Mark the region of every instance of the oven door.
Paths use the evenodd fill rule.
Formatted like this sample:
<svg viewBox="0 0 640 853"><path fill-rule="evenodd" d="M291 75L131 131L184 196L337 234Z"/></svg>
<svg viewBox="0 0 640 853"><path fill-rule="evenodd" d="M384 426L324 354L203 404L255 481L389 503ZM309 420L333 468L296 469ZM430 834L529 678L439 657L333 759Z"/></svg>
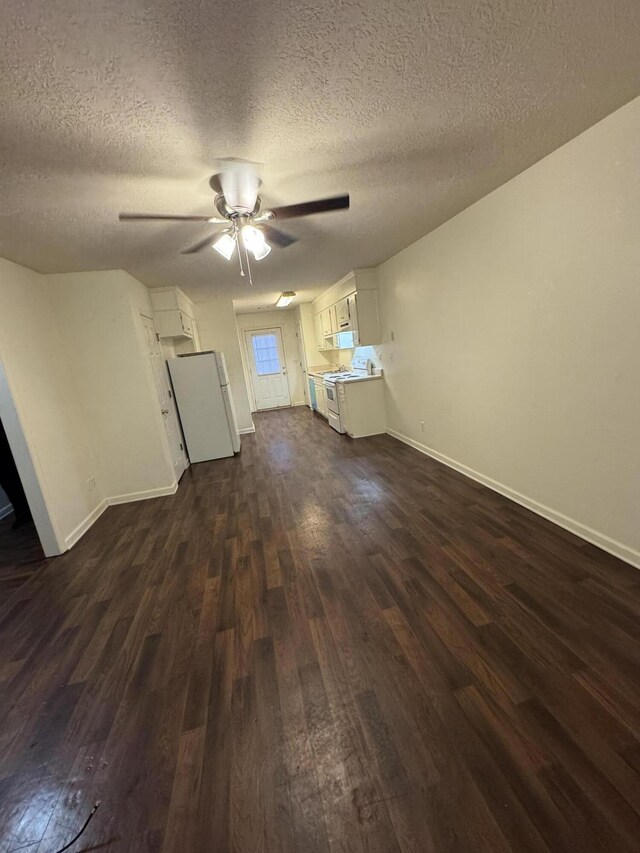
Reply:
<svg viewBox="0 0 640 853"><path fill-rule="evenodd" d="M331 427L339 433L344 434L345 430L342 424L340 416L331 411L328 411L328 422Z"/></svg>
<svg viewBox="0 0 640 853"><path fill-rule="evenodd" d="M328 411L334 413L335 415L339 415L339 407L337 391L335 383L325 381L324 385L326 392L327 407Z"/></svg>

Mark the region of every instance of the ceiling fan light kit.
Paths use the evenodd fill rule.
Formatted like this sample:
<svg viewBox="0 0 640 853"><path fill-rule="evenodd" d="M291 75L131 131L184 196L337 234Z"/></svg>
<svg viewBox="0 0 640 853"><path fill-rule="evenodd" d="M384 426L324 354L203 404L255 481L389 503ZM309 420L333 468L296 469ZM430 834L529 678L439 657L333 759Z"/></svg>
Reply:
<svg viewBox="0 0 640 853"><path fill-rule="evenodd" d="M247 224L242 227L242 238L246 249L252 252L256 260L260 260L268 255L271 250L266 241L263 233L253 225Z"/></svg>
<svg viewBox="0 0 640 853"><path fill-rule="evenodd" d="M212 247L227 260L231 260L237 244L241 276L245 276L242 256L243 250L250 281L252 285L249 251L257 262L268 256L273 245L283 249L296 242L297 238L285 233L271 224L272 220L294 218L349 208L349 195L345 194L331 198L261 210L261 200L258 194L261 181L254 164L236 161L229 161L223 171L212 176L209 183L216 194L214 204L221 218L202 215L145 214L120 213L120 221L162 220L179 221L193 221L226 226L224 230L211 233L186 249L182 250L182 254L191 254L199 252L207 247Z"/></svg>
<svg viewBox="0 0 640 853"><path fill-rule="evenodd" d="M235 249L236 243L235 235L228 232L224 232L212 243L212 247L222 256L227 260L230 260Z"/></svg>

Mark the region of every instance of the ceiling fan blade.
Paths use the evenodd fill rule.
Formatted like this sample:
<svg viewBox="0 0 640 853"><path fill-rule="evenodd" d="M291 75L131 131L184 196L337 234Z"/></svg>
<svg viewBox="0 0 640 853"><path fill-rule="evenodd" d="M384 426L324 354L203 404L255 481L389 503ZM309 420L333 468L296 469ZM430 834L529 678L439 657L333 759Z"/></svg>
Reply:
<svg viewBox="0 0 640 853"><path fill-rule="evenodd" d="M200 251L208 245L210 246L213 242L213 240L221 233L218 231L209 234L204 238L187 248L188 249L181 250L181 254L187 254L196 253Z"/></svg>
<svg viewBox="0 0 640 853"><path fill-rule="evenodd" d="M285 248L298 241L298 238L290 235L270 225L264 224L258 226L263 233L268 242L281 248Z"/></svg>
<svg viewBox="0 0 640 853"><path fill-rule="evenodd" d="M237 212L249 214L254 210L261 181L253 165L249 163L239 162L231 162L219 175L220 181L226 204Z"/></svg>
<svg viewBox="0 0 640 853"><path fill-rule="evenodd" d="M185 215L151 214L125 213L119 213L119 221L143 221L147 220L180 221L191 221L206 222L211 221L211 217L204 215Z"/></svg>
<svg viewBox="0 0 640 853"><path fill-rule="evenodd" d="M349 195L345 194L339 196L297 204L269 208L277 219L296 218L313 214L349 208Z"/></svg>

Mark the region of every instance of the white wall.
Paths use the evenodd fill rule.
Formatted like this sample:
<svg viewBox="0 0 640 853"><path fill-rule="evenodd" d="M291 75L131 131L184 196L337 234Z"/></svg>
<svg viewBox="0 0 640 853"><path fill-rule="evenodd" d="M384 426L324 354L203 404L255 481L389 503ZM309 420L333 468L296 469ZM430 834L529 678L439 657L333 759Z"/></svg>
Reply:
<svg viewBox="0 0 640 853"><path fill-rule="evenodd" d="M0 258L0 360L4 366L9 391L24 432L25 452L29 452L39 487L51 521L53 536L60 552L101 503L103 497L100 489L90 489L88 479L96 470L96 462L84 413L55 320L51 295L44 276ZM43 542L46 553L55 553L53 541ZM31 484L23 483L31 504L35 497L31 490ZM42 539L43 530L37 526Z"/></svg>
<svg viewBox="0 0 640 853"><path fill-rule="evenodd" d="M252 432L254 428L244 375L234 309L232 301L229 297L220 296L195 304L196 321L202 350L218 350L224 352L225 356L239 429Z"/></svg>
<svg viewBox="0 0 640 853"><path fill-rule="evenodd" d="M386 380L389 429L491 482L584 536L640 566L640 169L639 164L640 98L620 110L379 267L380 305L384 346L380 347Z"/></svg>
<svg viewBox="0 0 640 853"><path fill-rule="evenodd" d="M283 309L279 311L257 312L236 315L236 319L245 375L245 382L251 406L255 410L255 403L249 375L249 354L246 347L245 334L246 330L253 330L275 328L281 329L291 401L292 406L305 404L304 379L297 347L296 326L299 312L289 309Z"/></svg>
<svg viewBox="0 0 640 853"><path fill-rule="evenodd" d="M142 344L139 312L153 316L148 290L139 282L122 270L46 275L53 300L53 310L61 332L73 376L83 403L99 466L99 480L110 503L170 492L175 485L175 477L150 366Z"/></svg>

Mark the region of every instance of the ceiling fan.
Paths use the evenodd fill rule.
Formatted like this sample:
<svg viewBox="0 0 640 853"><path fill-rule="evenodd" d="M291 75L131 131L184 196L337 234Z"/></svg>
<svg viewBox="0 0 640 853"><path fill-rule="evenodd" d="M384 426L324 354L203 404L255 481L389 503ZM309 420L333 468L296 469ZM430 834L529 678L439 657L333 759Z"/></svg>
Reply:
<svg viewBox="0 0 640 853"><path fill-rule="evenodd" d="M345 194L329 198L261 210L259 191L261 181L254 164L241 161L227 161L224 169L211 177L209 184L215 193L214 203L219 216L119 213L120 221L152 221L157 220L207 222L221 227L182 251L182 254L193 254L211 246L227 260L231 260L237 246L241 275L244 276L243 254L252 284L249 251L256 260L262 260L270 253L272 245L284 249L298 239L271 225L272 220L296 218L319 213L349 208L349 195Z"/></svg>

